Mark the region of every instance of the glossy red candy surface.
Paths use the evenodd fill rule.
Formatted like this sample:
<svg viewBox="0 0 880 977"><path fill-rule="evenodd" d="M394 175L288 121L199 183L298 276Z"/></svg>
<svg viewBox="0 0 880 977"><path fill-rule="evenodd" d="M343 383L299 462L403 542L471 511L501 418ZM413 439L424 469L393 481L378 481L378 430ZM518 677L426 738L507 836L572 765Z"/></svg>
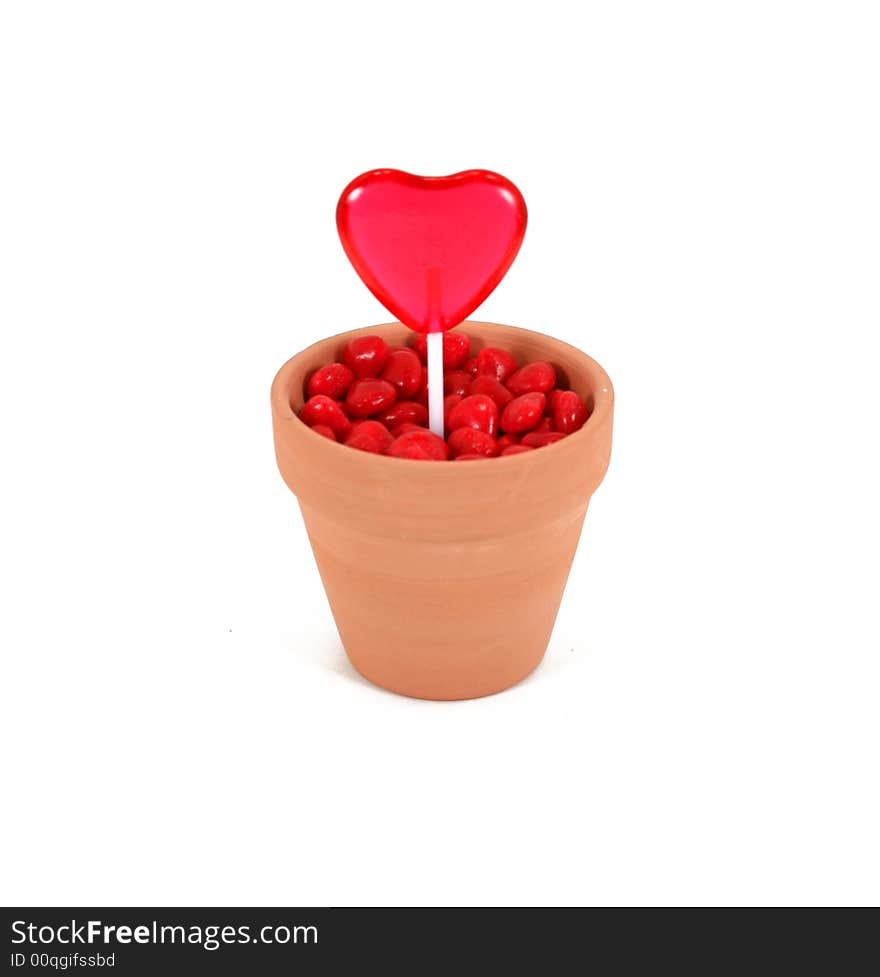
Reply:
<svg viewBox="0 0 880 977"><path fill-rule="evenodd" d="M517 370L517 362L509 352L493 347L486 347L477 354L476 362L477 374L491 376L502 383Z"/></svg>
<svg viewBox="0 0 880 977"><path fill-rule="evenodd" d="M385 426L377 421L368 420L355 424L344 441L344 445L360 450L380 454L385 453L390 447L394 440L391 434Z"/></svg>
<svg viewBox="0 0 880 977"><path fill-rule="evenodd" d="M418 392L422 382L422 366L417 355L411 349L399 349L391 352L381 372L381 378L395 387L398 399L405 400L410 398Z"/></svg>
<svg viewBox="0 0 880 977"><path fill-rule="evenodd" d="M447 440L451 457L455 457L461 454L481 454L487 457L494 457L499 453L495 438L483 431L468 427L461 427L450 433Z"/></svg>
<svg viewBox="0 0 880 977"><path fill-rule="evenodd" d="M427 425L428 419L428 412L426 406L414 401L398 401L387 409L375 415L375 419L381 422L391 430L404 423L409 423L421 426Z"/></svg>
<svg viewBox="0 0 880 977"><path fill-rule="evenodd" d="M485 394L494 400L500 411L514 399L514 395L501 383L494 376L486 375L478 375L473 378L469 390L469 394Z"/></svg>
<svg viewBox="0 0 880 977"><path fill-rule="evenodd" d="M425 425L409 422L405 422L391 428L391 433L394 438L397 438L408 431L419 430L423 430Z"/></svg>
<svg viewBox="0 0 880 977"><path fill-rule="evenodd" d="M472 378L469 373L461 370L452 370L444 373L444 395L456 393L463 397L468 395L471 391Z"/></svg>
<svg viewBox="0 0 880 977"><path fill-rule="evenodd" d="M555 428L559 431L570 434L580 429L586 421L588 414L587 406L581 397L573 391L562 391L554 398L553 409Z"/></svg>
<svg viewBox="0 0 880 977"><path fill-rule="evenodd" d="M309 379L307 386L307 395L310 397L318 395L324 395L336 400L343 400L350 385L354 379L354 373L350 368L340 363L333 363L318 369Z"/></svg>
<svg viewBox="0 0 880 977"><path fill-rule="evenodd" d="M412 399L413 399L427 407L428 405L428 396L427 387L428 377L427 368L423 366L421 379L419 387Z"/></svg>
<svg viewBox="0 0 880 977"><path fill-rule="evenodd" d="M448 424L450 412L464 398L459 394L451 394L444 397L444 422L448 434Z"/></svg>
<svg viewBox="0 0 880 977"><path fill-rule="evenodd" d="M396 390L389 382L379 379L358 379L353 382L347 394L345 401L345 409L351 418L364 418L385 410L395 403L396 397Z"/></svg>
<svg viewBox="0 0 880 977"><path fill-rule="evenodd" d="M554 388L546 393L547 402L546 413L547 415L552 417L554 414L555 404L558 398L564 391L558 388Z"/></svg>
<svg viewBox="0 0 880 977"><path fill-rule="evenodd" d="M349 431L351 427L351 421L338 402L325 395L315 395L307 400L300 413L300 417L304 423L311 427L318 425L324 425L330 428L339 439L343 438Z"/></svg>
<svg viewBox="0 0 880 977"><path fill-rule="evenodd" d="M376 336L363 336L350 340L345 346L343 352L343 362L353 373L357 379L378 377L384 367L389 355L388 347L384 340Z"/></svg>
<svg viewBox="0 0 880 977"><path fill-rule="evenodd" d="M530 432L522 438L521 445L533 448L537 448L554 443L566 437L565 433L559 432Z"/></svg>
<svg viewBox="0 0 880 977"><path fill-rule="evenodd" d="M445 362L443 370L445 438L438 438L428 430L427 371L420 359L426 355L426 336L417 334L411 346L388 347L378 336L364 336L350 342L339 352L340 360L319 368L306 380L306 400L299 417L320 436L363 451L412 460L484 460L500 456L508 457L539 449L578 432L589 419L589 408L577 392L556 387L557 377L553 364L542 361L521 364L506 350L488 347L471 356L469 337L454 331L444 333Z"/></svg>
<svg viewBox="0 0 880 977"><path fill-rule="evenodd" d="M444 371L458 370L468 360L470 352L470 340L468 336L462 333L451 331L445 333L443 339L443 365ZM414 339L412 347L423 364L427 364L427 339L425 334L419 334Z"/></svg>
<svg viewBox="0 0 880 977"><path fill-rule="evenodd" d="M331 440L335 441L337 440L335 432L329 426L322 424L315 424L311 429L313 432Z"/></svg>
<svg viewBox="0 0 880 977"><path fill-rule="evenodd" d="M501 415L500 424L501 428L504 433L516 434L528 431L535 427L543 415L546 405L546 399L543 393L536 392L525 394L516 398L507 405Z"/></svg>
<svg viewBox="0 0 880 977"><path fill-rule="evenodd" d="M499 452L503 452L507 447L518 445L520 441L520 436L512 434L502 434L497 440Z"/></svg>
<svg viewBox="0 0 880 977"><path fill-rule="evenodd" d="M546 393L554 387L556 379L555 370L550 364L542 361L535 361L524 366L509 376L505 383L508 390L516 397L528 393L535 392Z"/></svg>
<svg viewBox="0 0 880 977"><path fill-rule="evenodd" d="M496 402L486 395L471 395L463 398L460 402L453 406L449 412L447 424L450 432L463 427L473 428L484 432L490 435L495 435L498 427L499 412Z"/></svg>
<svg viewBox="0 0 880 977"><path fill-rule="evenodd" d="M449 450L445 441L441 438L427 430L410 431L395 439L386 452L389 456L417 460L428 460L443 461L447 459Z"/></svg>

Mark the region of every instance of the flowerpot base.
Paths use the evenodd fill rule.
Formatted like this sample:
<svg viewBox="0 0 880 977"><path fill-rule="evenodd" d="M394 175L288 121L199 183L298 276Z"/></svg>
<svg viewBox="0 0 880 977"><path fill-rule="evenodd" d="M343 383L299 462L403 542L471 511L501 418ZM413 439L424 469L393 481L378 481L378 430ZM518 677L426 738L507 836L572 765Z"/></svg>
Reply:
<svg viewBox="0 0 880 977"><path fill-rule="evenodd" d="M401 685L382 674L373 674L366 663L358 664L347 651L347 657L357 672L370 683L387 691L412 698L434 701L461 701L491 696L507 690L517 685L534 672L542 661L544 652L542 651L535 661L528 666L526 670L512 678L507 679L501 684L497 681L476 685L454 692L443 694L433 689L429 690L421 683L417 682L412 685Z"/></svg>
<svg viewBox="0 0 880 977"><path fill-rule="evenodd" d="M543 560L538 552L534 534L528 531L478 545L443 542L424 552L421 564L399 566L400 544L367 535L341 534L319 514L303 506L303 514L317 564L344 649L357 671L376 685L415 698L443 700L475 698L494 694L520 682L540 664L547 647L584 519L583 510L542 528L541 535L551 543ZM510 560L511 552L532 554L528 561Z"/></svg>

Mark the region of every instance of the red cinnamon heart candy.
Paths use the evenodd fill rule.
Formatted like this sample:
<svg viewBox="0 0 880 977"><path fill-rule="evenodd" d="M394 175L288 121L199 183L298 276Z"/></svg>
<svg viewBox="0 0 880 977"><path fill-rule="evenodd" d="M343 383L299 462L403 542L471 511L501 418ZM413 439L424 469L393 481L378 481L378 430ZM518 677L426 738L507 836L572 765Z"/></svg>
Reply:
<svg viewBox="0 0 880 977"><path fill-rule="evenodd" d="M344 445L371 453L382 454L390 447L394 440L387 428L378 421L366 420L355 424L345 439Z"/></svg>
<svg viewBox="0 0 880 977"><path fill-rule="evenodd" d="M483 431L469 427L461 427L450 433L447 444L453 459L462 454L482 454L488 457L494 457L498 455L498 449L496 439L491 435Z"/></svg>
<svg viewBox="0 0 880 977"><path fill-rule="evenodd" d="M493 376L482 374L473 378L469 390L471 395L483 394L492 398L498 406L499 410L503 410L514 398L513 394Z"/></svg>
<svg viewBox="0 0 880 977"><path fill-rule="evenodd" d="M554 443L566 437L565 432L537 432L533 431L525 435L521 442L521 446L537 448Z"/></svg>
<svg viewBox="0 0 880 977"><path fill-rule="evenodd" d="M374 417L382 423L392 431L397 427L404 423L422 426L428 423L428 411L422 404L412 401L399 401Z"/></svg>
<svg viewBox="0 0 880 977"><path fill-rule="evenodd" d="M546 406L546 398L544 394L539 392L532 392L520 396L511 401L504 409L501 414L500 423L501 430L506 434L518 434L529 431L537 425L543 414Z"/></svg>
<svg viewBox="0 0 880 977"><path fill-rule="evenodd" d="M392 169L379 169L362 174L345 187L337 207L337 226L343 247L353 266L370 291L396 318L419 333L450 330L469 316L502 280L520 248L527 222L526 204L517 188L504 177L486 170L471 170L444 177L422 177Z"/></svg>
<svg viewBox="0 0 880 977"><path fill-rule="evenodd" d="M567 434L573 433L583 427L588 415L586 404L578 394L572 391L561 391L554 400L553 413L556 428Z"/></svg>
<svg viewBox="0 0 880 977"><path fill-rule="evenodd" d="M468 336L458 333L449 333L443 336L443 362L444 370L451 370L458 369L468 359L470 351L470 341ZM427 339L425 334L420 334L415 337L412 347L413 351L417 354L423 364L427 364L428 359L427 352Z"/></svg>
<svg viewBox="0 0 880 977"><path fill-rule="evenodd" d="M508 377L505 383L508 390L516 397L531 392L537 392L546 393L554 387L556 380L555 370L549 363L542 361L535 361L527 364Z"/></svg>
<svg viewBox="0 0 880 977"><path fill-rule="evenodd" d="M490 435L495 435L498 427L499 413L498 406L492 398L485 395L465 396L461 401L450 409L447 420L448 427L451 432L464 427L468 427L483 431Z"/></svg>
<svg viewBox="0 0 880 977"><path fill-rule="evenodd" d="M349 416L353 418L364 418L389 408L396 401L396 391L393 385L384 380L367 378L355 380L350 387L346 396L345 406Z"/></svg>
<svg viewBox="0 0 880 977"><path fill-rule="evenodd" d="M448 457L448 447L443 439L427 430L423 429L416 431L410 431L402 434L386 449L386 454L392 457L403 458L414 460L428 460L445 461Z"/></svg>

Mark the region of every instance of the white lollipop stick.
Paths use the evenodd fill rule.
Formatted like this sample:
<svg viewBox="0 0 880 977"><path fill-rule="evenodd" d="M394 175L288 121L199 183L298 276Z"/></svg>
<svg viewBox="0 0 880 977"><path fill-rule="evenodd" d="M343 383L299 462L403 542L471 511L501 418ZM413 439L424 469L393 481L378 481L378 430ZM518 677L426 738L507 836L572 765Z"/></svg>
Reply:
<svg viewBox="0 0 880 977"><path fill-rule="evenodd" d="M428 397L429 427L431 432L442 438L444 437L444 396L443 373L443 333L439 331L427 333L428 385Z"/></svg>

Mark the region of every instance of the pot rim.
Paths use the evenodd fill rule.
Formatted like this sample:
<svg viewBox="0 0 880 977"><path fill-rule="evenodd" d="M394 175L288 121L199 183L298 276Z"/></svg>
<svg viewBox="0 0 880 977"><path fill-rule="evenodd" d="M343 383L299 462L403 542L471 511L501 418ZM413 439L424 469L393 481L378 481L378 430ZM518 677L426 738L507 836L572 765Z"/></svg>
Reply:
<svg viewBox="0 0 880 977"><path fill-rule="evenodd" d="M485 465L481 463L454 465L448 463L400 458L357 450L315 433L300 419L290 403L288 376L298 365L300 360L319 347L336 340L341 344L352 337L391 327L407 328L398 320L346 331L318 340L294 355L278 371L271 386L271 405L277 420L284 423L292 422L321 444L312 446L321 452L344 450L355 473L359 467L380 465L405 467L408 477L423 469L425 478L450 477L434 473L453 470L457 481L461 478L461 471L469 472L464 478L486 477ZM589 374L592 385L593 410L581 429L565 438L535 450L544 453L550 451L559 459L563 454L578 455L596 430L606 422L613 409L614 393L610 378L600 364L578 348L546 334L520 327L477 320L466 320L457 327L465 331L470 327L488 326L516 333L524 337L538 337L544 341L548 340L560 348L560 359L578 358ZM493 463L492 470L497 471L498 463L512 468L533 453L527 452L504 457L486 458Z"/></svg>

